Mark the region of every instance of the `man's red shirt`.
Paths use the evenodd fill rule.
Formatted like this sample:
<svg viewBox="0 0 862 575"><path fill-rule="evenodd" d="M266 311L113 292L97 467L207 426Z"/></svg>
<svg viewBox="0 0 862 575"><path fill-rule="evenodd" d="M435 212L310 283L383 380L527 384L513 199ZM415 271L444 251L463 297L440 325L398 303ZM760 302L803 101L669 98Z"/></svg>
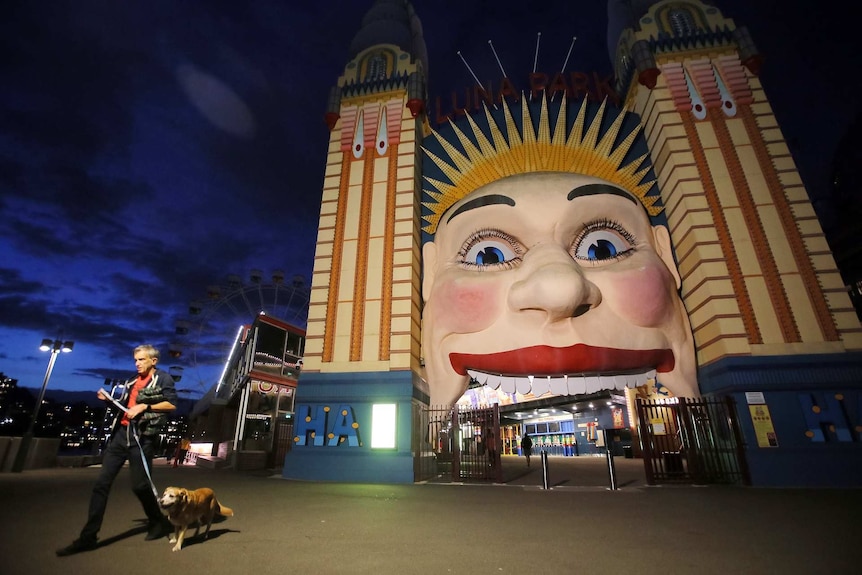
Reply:
<svg viewBox="0 0 862 575"><path fill-rule="evenodd" d="M152 378L152 371L143 378L139 376L133 385L129 395L127 406L129 408L134 407L137 403L137 398L139 391L148 385ZM126 412L121 420L121 424L125 426L129 426L130 420Z"/></svg>

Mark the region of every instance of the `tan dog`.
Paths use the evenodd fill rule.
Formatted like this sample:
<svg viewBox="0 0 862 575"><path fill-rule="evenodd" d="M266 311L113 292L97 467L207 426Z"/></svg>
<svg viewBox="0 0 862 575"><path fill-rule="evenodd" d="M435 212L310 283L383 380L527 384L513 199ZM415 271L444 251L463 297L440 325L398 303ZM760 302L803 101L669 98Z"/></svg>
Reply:
<svg viewBox="0 0 862 575"><path fill-rule="evenodd" d="M160 506L168 512L168 519L176 528L168 541L175 544L173 551L181 550L187 528L193 523L197 523L195 538L199 533L201 527L205 522L206 528L203 539L207 539L211 524L216 514L224 516L234 516L233 510L219 503L212 489L208 488L201 488L193 490L177 487L167 487L159 500Z"/></svg>

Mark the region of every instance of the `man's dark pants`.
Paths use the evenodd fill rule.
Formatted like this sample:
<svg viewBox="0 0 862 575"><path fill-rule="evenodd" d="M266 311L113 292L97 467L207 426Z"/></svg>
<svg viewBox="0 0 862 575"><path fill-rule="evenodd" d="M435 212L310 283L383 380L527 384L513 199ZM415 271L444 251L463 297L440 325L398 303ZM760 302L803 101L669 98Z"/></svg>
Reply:
<svg viewBox="0 0 862 575"><path fill-rule="evenodd" d="M89 507L88 519L80 534L81 540L95 540L102 524L111 487L116 477L128 459L132 490L139 499L151 526L164 519L148 478L141 456L141 451L130 430L122 425L111 437L104 452L101 471L92 492ZM148 468L152 470L152 462L155 452L155 437L141 437L140 441Z"/></svg>

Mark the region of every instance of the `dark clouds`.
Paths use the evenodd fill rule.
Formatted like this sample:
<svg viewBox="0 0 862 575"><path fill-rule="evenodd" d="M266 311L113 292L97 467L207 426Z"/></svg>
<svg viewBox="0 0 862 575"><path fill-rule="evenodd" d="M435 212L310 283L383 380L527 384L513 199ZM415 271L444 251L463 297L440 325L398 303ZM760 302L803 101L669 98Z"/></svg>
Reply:
<svg viewBox="0 0 862 575"><path fill-rule="evenodd" d="M326 69L326 82L311 77L301 34L289 34L291 20L307 31L323 14L304 12L281 2L241 3L181 3L164 1L117 3L92 2L11 3L0 26L2 128L0 132L0 230L0 300L2 371L28 385L37 385L45 359L31 352L42 338L61 333L77 341L76 350L58 364L56 377L94 376L95 382L129 372L131 347L145 340L156 344L166 353L174 338L174 322L187 313L187 305L230 274L246 276L252 268L310 276L326 137L320 101L309 90L325 94L338 69ZM311 135L309 117L319 120Z"/></svg>

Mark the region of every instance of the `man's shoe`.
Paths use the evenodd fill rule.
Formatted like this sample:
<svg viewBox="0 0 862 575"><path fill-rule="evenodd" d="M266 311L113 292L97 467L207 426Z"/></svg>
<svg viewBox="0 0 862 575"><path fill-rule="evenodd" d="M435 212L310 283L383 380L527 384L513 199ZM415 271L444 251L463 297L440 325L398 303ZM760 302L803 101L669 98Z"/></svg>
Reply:
<svg viewBox="0 0 862 575"><path fill-rule="evenodd" d="M165 519L151 523L148 528L148 532L145 540L150 541L160 539L170 534L173 530L173 525L166 519Z"/></svg>
<svg viewBox="0 0 862 575"><path fill-rule="evenodd" d="M78 538L66 547L56 550L56 555L62 557L71 555L82 552L96 549L98 545L97 541L94 539L86 539Z"/></svg>

